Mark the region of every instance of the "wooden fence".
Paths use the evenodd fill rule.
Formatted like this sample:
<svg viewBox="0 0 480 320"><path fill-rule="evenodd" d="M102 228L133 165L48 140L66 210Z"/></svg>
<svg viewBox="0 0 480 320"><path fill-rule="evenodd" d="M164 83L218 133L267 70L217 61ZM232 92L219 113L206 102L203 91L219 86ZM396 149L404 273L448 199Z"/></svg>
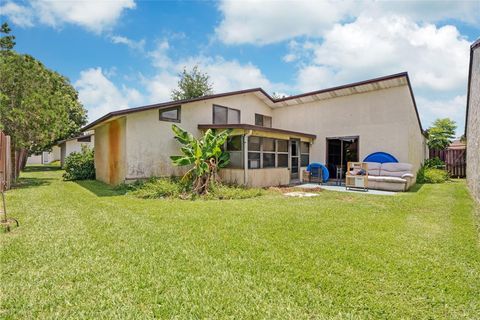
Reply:
<svg viewBox="0 0 480 320"><path fill-rule="evenodd" d="M4 133L0 131L0 192L10 188L11 182L11 162L10 141L10 137L5 135Z"/></svg>
<svg viewBox="0 0 480 320"><path fill-rule="evenodd" d="M452 177L460 178L464 178L466 175L466 149L455 149L439 150L435 150L429 149L429 155L430 159L437 157L444 161L446 165L446 169Z"/></svg>

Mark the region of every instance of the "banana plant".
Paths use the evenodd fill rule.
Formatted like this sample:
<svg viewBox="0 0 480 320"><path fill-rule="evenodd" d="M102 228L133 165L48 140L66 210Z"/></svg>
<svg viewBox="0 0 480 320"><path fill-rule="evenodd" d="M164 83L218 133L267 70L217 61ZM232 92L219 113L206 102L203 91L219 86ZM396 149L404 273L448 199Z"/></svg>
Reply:
<svg viewBox="0 0 480 320"><path fill-rule="evenodd" d="M184 155L174 156L170 157L174 165L179 166L192 166L183 177L182 181L191 183L191 187L194 193L204 194L209 192L209 187L214 183L219 182L218 170L225 167L230 162L230 156L228 152L224 152L222 148L231 132L231 128L218 133L212 129L208 129L200 139L195 138L192 134L182 129L176 125L171 125L176 139L181 145L180 149Z"/></svg>

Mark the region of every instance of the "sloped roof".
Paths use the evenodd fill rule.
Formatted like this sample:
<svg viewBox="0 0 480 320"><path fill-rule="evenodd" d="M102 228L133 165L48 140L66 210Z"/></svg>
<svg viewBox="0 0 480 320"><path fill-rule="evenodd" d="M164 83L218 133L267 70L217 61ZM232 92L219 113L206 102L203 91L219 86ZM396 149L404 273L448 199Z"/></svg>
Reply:
<svg viewBox="0 0 480 320"><path fill-rule="evenodd" d="M84 131L91 129L103 122L115 117L132 113L144 111L152 109L161 109L188 103L218 98L222 97L252 93L272 108L282 107L286 107L299 104L329 99L344 96L378 90L407 85L413 102L420 130L423 135L423 131L415 100L407 72L400 73L353 83L310 92L286 97L278 99L273 98L261 88L255 88L210 95L192 99L173 101L120 110L111 112L90 123L81 130Z"/></svg>

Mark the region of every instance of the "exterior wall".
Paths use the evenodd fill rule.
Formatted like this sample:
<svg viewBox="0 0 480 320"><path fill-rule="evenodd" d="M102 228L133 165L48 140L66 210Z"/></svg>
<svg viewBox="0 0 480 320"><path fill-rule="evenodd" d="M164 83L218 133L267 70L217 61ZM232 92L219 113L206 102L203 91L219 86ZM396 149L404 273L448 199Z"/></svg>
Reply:
<svg viewBox="0 0 480 320"><path fill-rule="evenodd" d="M387 152L395 156L399 161L413 164L415 171L419 168L425 157L424 149L425 139L421 134L408 86L400 86L391 88L308 103L274 109L273 116L275 126L283 129L300 131L316 134L317 138L311 147L310 156L310 162L326 163L326 138L349 136L359 136L359 161L371 153L379 151Z"/></svg>
<svg viewBox="0 0 480 320"><path fill-rule="evenodd" d="M96 179L106 183L115 185L124 182L126 169L126 117L121 118L110 121L95 129L95 133L94 138L95 142L95 159Z"/></svg>
<svg viewBox="0 0 480 320"><path fill-rule="evenodd" d="M141 112L127 114L127 139L126 143L127 161L127 167L126 180L156 176L179 176L185 172L185 168L173 166L170 159L170 155L179 155L179 143L173 139L174 136L171 127L174 122L160 121L158 109ZM189 103L181 105L181 123L175 124L197 136L202 135L197 124L211 124L213 120L213 104L221 105L240 110L240 122L246 124L255 124L255 113L260 113L268 116L272 116L272 109L266 105L262 101L252 94L243 94L238 96L223 97L210 100ZM273 126L275 126L275 119L273 119Z"/></svg>
<svg viewBox="0 0 480 320"><path fill-rule="evenodd" d="M43 152L42 154L38 155L31 155L31 156L27 158L27 164L31 165L32 164L43 164L50 163L54 161L61 160L60 152L61 148L57 146L53 146L51 152Z"/></svg>
<svg viewBox="0 0 480 320"><path fill-rule="evenodd" d="M94 147L94 137L92 136L90 142L81 142L77 141L77 139L68 140L60 144L60 158L61 164L63 167L65 160L65 158L69 155L74 152L81 152L83 146L87 146L89 148L93 149Z"/></svg>
<svg viewBox="0 0 480 320"><path fill-rule="evenodd" d="M273 186L288 185L290 182L290 171L286 168L268 168L263 169L251 169L247 171L248 177L247 185L253 187L264 187ZM222 169L219 173L221 180L225 182L239 184L244 184L244 169Z"/></svg>
<svg viewBox="0 0 480 320"><path fill-rule="evenodd" d="M473 49L471 65L470 78L468 117L468 122L466 125L467 149L467 182L473 196L475 198L480 202L480 45Z"/></svg>
<svg viewBox="0 0 480 320"><path fill-rule="evenodd" d="M183 104L181 108L181 122L175 124L197 136L201 134L197 124L211 124L213 119L212 105L216 104L241 110L241 124L255 124L255 112L272 117L272 127L315 134L317 138L312 145L310 151L310 162L326 162L326 138L346 136L359 136L359 156L360 160L372 152L383 151L393 154L401 162L413 163L415 173L425 158L425 140L420 131L408 85L291 106L271 109L253 93L222 97ZM123 118L111 121L95 128L95 161L97 173L97 179L112 184L130 180L159 176L182 175L187 169L171 165L170 156L180 154L178 142L173 139L172 122L160 121L158 108L126 114ZM254 186L281 185L290 183L290 171L285 168L248 170L248 184ZM244 170L226 169L222 174L226 181L244 183ZM118 129L118 138L112 140L111 126L116 121ZM112 156L112 141L118 141L120 145ZM114 168L119 172L113 173ZM111 166L112 161L117 164Z"/></svg>

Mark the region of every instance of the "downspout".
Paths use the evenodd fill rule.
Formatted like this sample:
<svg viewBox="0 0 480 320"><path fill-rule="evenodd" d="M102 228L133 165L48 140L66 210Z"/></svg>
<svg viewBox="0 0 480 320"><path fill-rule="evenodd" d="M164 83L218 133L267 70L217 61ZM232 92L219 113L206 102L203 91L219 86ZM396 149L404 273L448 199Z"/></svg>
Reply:
<svg viewBox="0 0 480 320"><path fill-rule="evenodd" d="M248 182L248 139L252 134L252 130L249 130L244 136L243 142L244 142L243 150L244 152L244 185L247 186Z"/></svg>

